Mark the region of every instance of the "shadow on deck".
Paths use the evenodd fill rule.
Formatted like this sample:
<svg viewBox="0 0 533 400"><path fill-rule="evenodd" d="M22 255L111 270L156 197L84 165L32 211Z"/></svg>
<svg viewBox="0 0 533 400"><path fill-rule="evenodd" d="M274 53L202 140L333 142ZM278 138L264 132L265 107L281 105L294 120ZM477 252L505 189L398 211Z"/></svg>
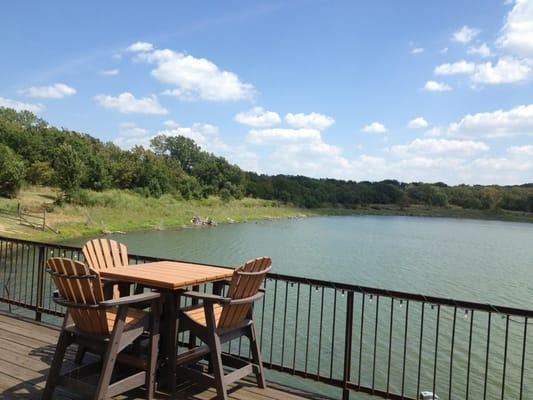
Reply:
<svg viewBox="0 0 533 400"><path fill-rule="evenodd" d="M59 331L52 327L0 313L0 399L40 399L45 383L49 367L53 357ZM308 398L322 400L322 396L272 384L266 391L258 388L253 384L245 381L230 388L230 399L266 400L283 399L292 400ZM208 389L186 382L180 382L177 399L216 399L216 391L212 388ZM132 400L145 398L142 390L132 392L126 396L120 396L116 399ZM60 392L54 397L59 400L78 399L78 397L64 392ZM65 362L65 368L73 367L74 350L70 349ZM166 399L171 398L163 393L157 393L157 399Z"/></svg>

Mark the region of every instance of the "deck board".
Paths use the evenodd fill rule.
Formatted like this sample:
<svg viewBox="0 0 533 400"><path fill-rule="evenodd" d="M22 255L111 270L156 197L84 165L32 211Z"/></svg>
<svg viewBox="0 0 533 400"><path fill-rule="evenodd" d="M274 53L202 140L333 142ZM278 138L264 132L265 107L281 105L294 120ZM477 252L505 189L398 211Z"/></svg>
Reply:
<svg viewBox="0 0 533 400"><path fill-rule="evenodd" d="M0 399L40 399L45 382L49 366L53 356L59 331L55 328L45 325L13 317L0 312ZM295 400L305 398L321 398L321 396L302 392L295 389L277 386L263 390L248 382L243 382L238 385L234 385L230 390L230 398L234 400L275 400L280 399ZM200 400L214 399L217 395L213 388L208 389L186 382L179 384L179 392L176 399ZM129 400L144 399L143 390L138 390L116 398L120 400ZM64 392L60 392L54 397L59 400L77 400L77 396ZM71 368L74 355L74 348L67 353L66 368ZM158 392L157 399L169 399L167 395Z"/></svg>

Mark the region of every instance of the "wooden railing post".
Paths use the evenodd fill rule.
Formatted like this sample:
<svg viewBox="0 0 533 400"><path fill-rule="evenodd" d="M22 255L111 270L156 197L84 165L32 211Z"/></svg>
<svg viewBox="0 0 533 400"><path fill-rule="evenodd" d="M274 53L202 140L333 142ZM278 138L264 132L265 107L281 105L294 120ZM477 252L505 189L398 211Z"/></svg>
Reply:
<svg viewBox="0 0 533 400"><path fill-rule="evenodd" d="M36 300L36 315L35 317L36 321L41 321L42 315L42 311L39 311L43 308L44 300L44 284L45 270L46 254L46 250L45 246L39 246L39 252L37 270L37 277Z"/></svg>
<svg viewBox="0 0 533 400"><path fill-rule="evenodd" d="M345 327L345 337L344 360L343 385L343 393L342 400L348 400L350 395L350 391L348 388L348 382L350 381L351 369L352 338L353 332L353 321L354 299L354 291L348 291L347 300Z"/></svg>

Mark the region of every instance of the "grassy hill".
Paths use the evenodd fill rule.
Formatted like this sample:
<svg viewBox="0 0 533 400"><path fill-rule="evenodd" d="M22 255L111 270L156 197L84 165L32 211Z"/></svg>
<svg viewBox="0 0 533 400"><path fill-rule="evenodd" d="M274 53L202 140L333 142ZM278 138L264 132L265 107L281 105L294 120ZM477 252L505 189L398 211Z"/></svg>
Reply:
<svg viewBox="0 0 533 400"><path fill-rule="evenodd" d="M145 197L127 190L110 190L99 192L83 190L85 205L73 204L56 205L54 201L58 190L48 187L30 186L21 190L17 198L11 199L0 198L0 209L16 210L19 203L26 208L35 210L44 206L49 210L46 222L61 233L57 234L50 231L43 232L19 224L18 221L0 216L0 234L31 239L56 240L63 238L87 235L95 235L110 231L125 231L149 229L163 229L191 225L191 219L195 216L208 217L220 223L239 222L263 219L288 218L309 215L309 210L304 210L294 207L280 205L275 201L246 198L241 200L232 200L225 202L216 197L199 200L183 200L166 194L159 198Z"/></svg>

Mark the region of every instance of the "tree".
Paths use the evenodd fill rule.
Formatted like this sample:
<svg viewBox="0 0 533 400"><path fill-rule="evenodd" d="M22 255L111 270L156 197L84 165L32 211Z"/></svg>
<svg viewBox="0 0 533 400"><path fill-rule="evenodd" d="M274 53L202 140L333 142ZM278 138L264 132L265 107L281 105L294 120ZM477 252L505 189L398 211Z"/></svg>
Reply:
<svg viewBox="0 0 533 400"><path fill-rule="evenodd" d="M25 167L23 161L7 146L0 144L0 196L11 198L16 197L17 194L21 187L25 173Z"/></svg>
<svg viewBox="0 0 533 400"><path fill-rule="evenodd" d="M484 187L480 189L479 194L480 199L482 208L488 210L494 210L496 209L500 199L500 191L495 187Z"/></svg>
<svg viewBox="0 0 533 400"><path fill-rule="evenodd" d="M84 165L76 151L72 147L70 144L62 143L57 149L56 156L53 165L56 175L56 181L58 185L62 190L66 196L68 201L70 199L73 192L79 189L84 173Z"/></svg>
<svg viewBox="0 0 533 400"><path fill-rule="evenodd" d="M180 164L183 170L190 174L201 157L202 150L192 139L181 136L171 136L159 135L151 140L151 146L155 153L160 156L167 155L179 161Z"/></svg>
<svg viewBox="0 0 533 400"><path fill-rule="evenodd" d="M36 161L29 166L26 172L26 180L30 183L36 185L52 185L54 181L54 170L48 161Z"/></svg>

